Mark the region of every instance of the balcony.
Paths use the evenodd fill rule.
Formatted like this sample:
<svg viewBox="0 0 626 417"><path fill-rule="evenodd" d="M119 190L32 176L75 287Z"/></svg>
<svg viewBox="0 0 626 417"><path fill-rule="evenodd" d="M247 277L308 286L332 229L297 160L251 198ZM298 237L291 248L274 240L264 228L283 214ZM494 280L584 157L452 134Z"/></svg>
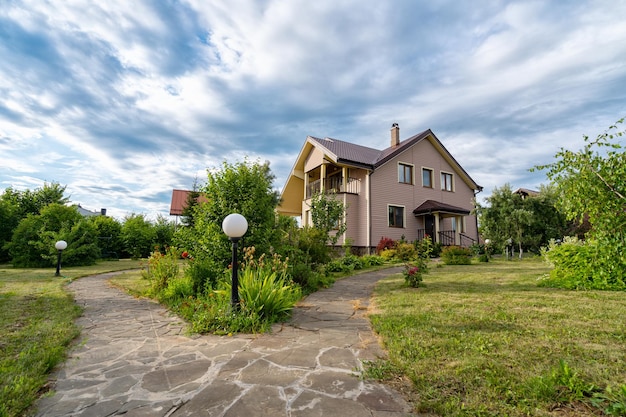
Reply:
<svg viewBox="0 0 626 417"><path fill-rule="evenodd" d="M360 194L360 186L361 180L356 178L349 177L346 184L343 184L342 178L333 176L326 179L325 191L332 191L339 193ZM306 190L306 199L311 198L315 193L319 193L321 190L323 178L315 181L310 182Z"/></svg>

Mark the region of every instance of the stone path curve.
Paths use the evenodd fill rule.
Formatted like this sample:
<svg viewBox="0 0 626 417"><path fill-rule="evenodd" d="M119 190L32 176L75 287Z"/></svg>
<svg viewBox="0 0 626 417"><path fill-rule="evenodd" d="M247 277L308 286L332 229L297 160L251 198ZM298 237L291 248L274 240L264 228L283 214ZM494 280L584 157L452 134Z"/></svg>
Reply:
<svg viewBox="0 0 626 417"><path fill-rule="evenodd" d="M260 335L214 336L187 336L184 322L153 301L134 298L109 285L107 281L114 273L81 278L68 285L77 303L84 307L84 314L77 322L82 328L82 340L72 351L68 360L54 376L53 395L41 399L37 405L37 416L73 416L180 417L184 416L249 417L276 416L299 417L327 416L356 417L391 417L410 416L410 406L390 387L357 378L364 360L372 360L384 355L365 315L372 289L377 280L401 270L395 268L357 275L337 281L334 286L311 295L297 305L289 322L274 326L271 333Z"/></svg>

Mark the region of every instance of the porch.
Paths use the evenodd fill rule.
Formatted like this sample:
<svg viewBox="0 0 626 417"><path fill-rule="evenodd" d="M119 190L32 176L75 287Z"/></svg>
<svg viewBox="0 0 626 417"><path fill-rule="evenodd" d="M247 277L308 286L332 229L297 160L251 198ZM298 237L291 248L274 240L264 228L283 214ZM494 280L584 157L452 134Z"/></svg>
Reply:
<svg viewBox="0 0 626 417"><path fill-rule="evenodd" d="M452 246L452 245L469 247L477 241L465 233L465 216L469 215L471 211L445 203L432 200L426 200L412 212L416 218L420 219L424 227L417 230L417 241L423 240L426 236L430 236L432 240L445 246Z"/></svg>
<svg viewBox="0 0 626 417"><path fill-rule="evenodd" d="M311 198L314 194L322 192L329 192L355 194L358 195L361 191L361 180L350 176L350 169L346 167L342 167L331 164L322 164L311 171L306 173L305 178L305 199Z"/></svg>

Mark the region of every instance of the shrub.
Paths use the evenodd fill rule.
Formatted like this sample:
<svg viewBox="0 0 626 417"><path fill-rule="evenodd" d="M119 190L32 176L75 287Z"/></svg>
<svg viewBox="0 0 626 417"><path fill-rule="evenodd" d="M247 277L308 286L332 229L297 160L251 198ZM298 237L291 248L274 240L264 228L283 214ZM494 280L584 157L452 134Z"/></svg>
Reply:
<svg viewBox="0 0 626 417"><path fill-rule="evenodd" d="M407 263L403 272L406 284L411 287L418 288L423 279L422 275L424 271L421 268L421 264L411 264Z"/></svg>
<svg viewBox="0 0 626 417"><path fill-rule="evenodd" d="M442 251L441 257L444 263L448 265L467 265L471 264L472 252L467 248L462 247L458 246L447 246Z"/></svg>
<svg viewBox="0 0 626 417"><path fill-rule="evenodd" d="M185 271L185 276L189 278L192 283L194 294L197 295L210 292L216 288L218 280L224 273L224 267L210 258L194 258L187 256L188 262Z"/></svg>
<svg viewBox="0 0 626 417"><path fill-rule="evenodd" d="M427 236L423 239L418 241L416 240L414 244L417 255L421 258L427 259L431 257L434 249L434 245L430 236Z"/></svg>
<svg viewBox="0 0 626 417"><path fill-rule="evenodd" d="M381 256L375 255L366 255L361 258L361 259L365 268L382 265L384 264L384 260Z"/></svg>
<svg viewBox="0 0 626 417"><path fill-rule="evenodd" d="M592 240L583 242L574 237L566 237L560 245L552 239L547 249L543 247L541 252L545 260L554 266L547 277L541 285L573 289L626 290L626 263L623 256L618 253L611 253L611 249L603 246Z"/></svg>
<svg viewBox="0 0 626 417"><path fill-rule="evenodd" d="M301 288L288 278L287 272L288 266L276 253L268 261L263 253L256 261L254 257L254 247L246 248L239 278L239 291L242 303L248 311L252 312L262 318L272 321L279 319L285 316L302 296ZM223 289L230 293L231 283L226 281Z"/></svg>
<svg viewBox="0 0 626 417"><path fill-rule="evenodd" d="M394 259L396 255L396 250L394 249L385 249L381 251L379 255L386 261L390 261Z"/></svg>
<svg viewBox="0 0 626 417"><path fill-rule="evenodd" d="M417 257L417 252L415 248L412 244L404 242L404 243L401 242L396 245L396 251L395 258L399 260L404 262L408 261Z"/></svg>
<svg viewBox="0 0 626 417"><path fill-rule="evenodd" d="M142 277L151 280L152 290L157 294L166 288L169 280L178 276L179 270L178 259L180 256L176 249L170 247L167 249L165 254L163 254L157 249L154 250L148 259L148 266L147 270L142 271Z"/></svg>
<svg viewBox="0 0 626 417"><path fill-rule="evenodd" d="M384 237L382 237L379 242L377 246L376 251L377 254L381 254L382 251L395 248L396 244L394 240L390 238Z"/></svg>

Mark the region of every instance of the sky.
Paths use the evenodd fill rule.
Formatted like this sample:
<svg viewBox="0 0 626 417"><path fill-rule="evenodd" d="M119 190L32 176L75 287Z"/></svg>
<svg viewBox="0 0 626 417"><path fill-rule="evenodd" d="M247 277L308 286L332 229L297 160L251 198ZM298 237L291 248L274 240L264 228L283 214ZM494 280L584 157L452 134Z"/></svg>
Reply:
<svg viewBox="0 0 626 417"><path fill-rule="evenodd" d="M245 159L269 161L277 191L282 189L307 136L330 137L379 149L389 146L391 125L398 122L403 140L430 128L468 173L483 188L483 199L500 186L535 188L548 183L544 172L528 172L529 168L552 161L559 148L581 149L584 135L595 137L626 114L626 0L571 1L343 0L104 0L0 0L0 192L6 188L34 190L54 181L64 186L71 202L94 212L107 207L107 214L122 219L131 213L167 217L173 189L191 189L196 179L202 185L209 170Z"/></svg>

